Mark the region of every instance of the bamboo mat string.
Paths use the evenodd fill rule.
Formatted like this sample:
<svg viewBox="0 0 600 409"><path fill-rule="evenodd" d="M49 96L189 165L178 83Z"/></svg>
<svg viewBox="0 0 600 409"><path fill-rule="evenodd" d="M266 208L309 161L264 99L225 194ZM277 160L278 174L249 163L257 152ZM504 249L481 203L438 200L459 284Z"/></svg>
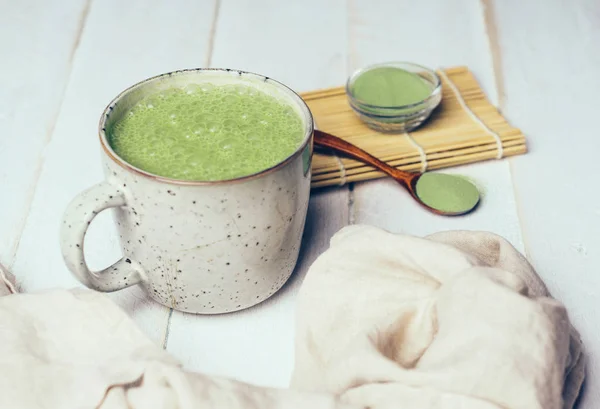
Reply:
<svg viewBox="0 0 600 409"><path fill-rule="evenodd" d="M450 79L443 68L440 68L438 71L455 95L459 103L466 113L477 123L489 134L493 137L496 143L497 148L497 152L496 159L502 159L504 155L504 151L501 137L495 132L486 125L468 106L465 102L463 97L461 93L456 86Z"/></svg>
<svg viewBox="0 0 600 409"><path fill-rule="evenodd" d="M417 143L415 139L409 133L405 131L404 134L408 140L411 144L411 145L415 147L419 153L421 164L420 172L422 173L426 172L426 171L428 167L427 156L425 151L423 147Z"/></svg>
<svg viewBox="0 0 600 409"><path fill-rule="evenodd" d="M333 153L333 155L339 167L340 180L339 185L339 186L343 186L347 183L346 176L346 169L342 161L337 154Z"/></svg>

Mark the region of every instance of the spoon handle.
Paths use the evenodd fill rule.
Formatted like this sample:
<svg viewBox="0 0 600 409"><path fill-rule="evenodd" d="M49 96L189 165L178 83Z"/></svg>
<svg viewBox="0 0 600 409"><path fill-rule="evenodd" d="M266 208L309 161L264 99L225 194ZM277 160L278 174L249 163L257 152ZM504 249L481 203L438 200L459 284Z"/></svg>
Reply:
<svg viewBox="0 0 600 409"><path fill-rule="evenodd" d="M395 168L382 161L356 146L342 139L320 130L314 130L314 144L321 147L329 148L355 159L368 164L378 169L400 182L405 184L406 187L410 186L410 182L417 174L406 172Z"/></svg>

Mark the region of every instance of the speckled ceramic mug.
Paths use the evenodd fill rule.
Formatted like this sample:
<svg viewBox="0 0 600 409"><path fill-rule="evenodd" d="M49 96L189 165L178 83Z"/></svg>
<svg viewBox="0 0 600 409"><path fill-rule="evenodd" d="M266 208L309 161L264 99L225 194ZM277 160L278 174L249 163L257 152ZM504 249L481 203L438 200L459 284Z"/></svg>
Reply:
<svg viewBox="0 0 600 409"><path fill-rule="evenodd" d="M139 283L154 300L169 307L186 312L209 314L224 313L248 308L266 299L280 289L292 273L297 260L306 217L310 190L310 167L312 155L313 121L309 109L298 95L285 86L269 78L249 73L230 70L197 69L180 71L151 78L135 85L123 92L112 101L101 117L99 131L106 180L79 194L67 208L61 229L61 243L63 256L68 267L81 282L93 289L110 293ZM206 80L255 86L287 102L303 119L305 137L295 152L281 163L255 174L231 180L208 182L192 182L159 177L131 165L119 157L109 145L105 130L144 96L162 89ZM84 237L90 223L99 212L113 208L124 257L99 273L90 271L84 257Z"/></svg>

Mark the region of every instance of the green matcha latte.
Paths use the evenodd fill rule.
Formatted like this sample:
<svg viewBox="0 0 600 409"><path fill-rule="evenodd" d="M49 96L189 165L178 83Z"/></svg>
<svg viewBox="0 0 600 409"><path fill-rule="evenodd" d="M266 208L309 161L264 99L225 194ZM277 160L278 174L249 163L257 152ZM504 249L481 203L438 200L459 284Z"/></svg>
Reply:
<svg viewBox="0 0 600 409"><path fill-rule="evenodd" d="M120 117L107 131L108 141L114 152L131 165L150 173L174 179L193 181L208 181L227 180L254 174L280 163L294 153L303 141L305 131L302 119L292 106L250 84L216 84L205 82L161 90L142 98Z"/></svg>

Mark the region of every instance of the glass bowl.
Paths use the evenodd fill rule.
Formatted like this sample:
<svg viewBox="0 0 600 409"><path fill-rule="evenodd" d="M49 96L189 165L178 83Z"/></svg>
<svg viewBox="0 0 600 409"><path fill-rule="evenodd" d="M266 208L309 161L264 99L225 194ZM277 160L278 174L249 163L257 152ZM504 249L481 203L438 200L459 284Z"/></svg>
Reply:
<svg viewBox="0 0 600 409"><path fill-rule="evenodd" d="M380 64L371 65L355 71L349 78L346 85L346 92L349 103L353 110L364 123L371 128L381 132L392 133L408 132L418 127L426 120L441 101L442 96L441 89L441 82L437 74L431 69L415 64L404 62L389 62ZM353 92L354 84L359 77L370 70L383 67L398 68L409 72L418 75L430 89L429 95L422 100L407 105L393 106L383 106L370 104L357 98Z"/></svg>

